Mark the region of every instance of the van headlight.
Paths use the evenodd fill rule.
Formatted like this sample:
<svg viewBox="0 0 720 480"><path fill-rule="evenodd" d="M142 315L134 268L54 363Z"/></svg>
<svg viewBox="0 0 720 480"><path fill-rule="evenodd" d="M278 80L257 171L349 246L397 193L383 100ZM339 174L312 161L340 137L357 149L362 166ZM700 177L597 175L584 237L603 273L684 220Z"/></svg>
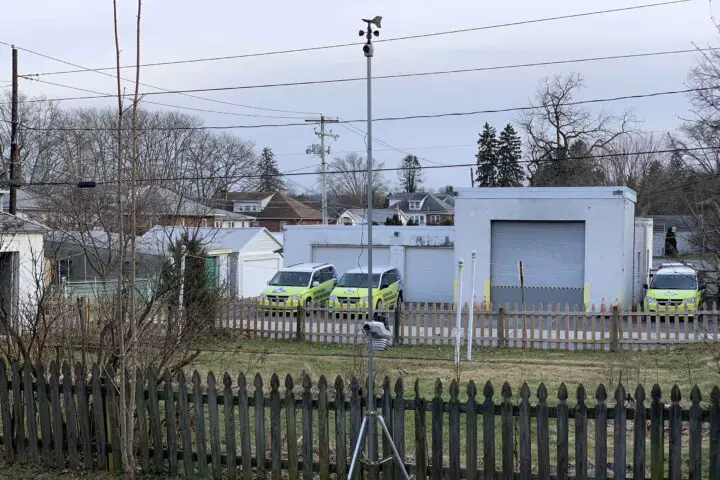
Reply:
<svg viewBox="0 0 720 480"><path fill-rule="evenodd" d="M696 302L695 298L685 298L683 301L685 305L690 306L694 306Z"/></svg>
<svg viewBox="0 0 720 480"><path fill-rule="evenodd" d="M262 293L259 296L260 299L262 300L266 300L268 298L266 294Z"/></svg>
<svg viewBox="0 0 720 480"><path fill-rule="evenodd" d="M300 297L302 297L298 294L293 294L288 297L290 301L291 300L296 301L300 300Z"/></svg>
<svg viewBox="0 0 720 480"><path fill-rule="evenodd" d="M365 302L365 304L368 300L368 297L367 296L364 296L360 297L360 302Z"/></svg>
<svg viewBox="0 0 720 480"><path fill-rule="evenodd" d="M645 300L646 300L647 303L655 303L656 301L657 300L653 297L648 296Z"/></svg>
<svg viewBox="0 0 720 480"><path fill-rule="evenodd" d="M329 300L333 302L337 302L338 301L338 297L334 295L331 295L329 298Z"/></svg>

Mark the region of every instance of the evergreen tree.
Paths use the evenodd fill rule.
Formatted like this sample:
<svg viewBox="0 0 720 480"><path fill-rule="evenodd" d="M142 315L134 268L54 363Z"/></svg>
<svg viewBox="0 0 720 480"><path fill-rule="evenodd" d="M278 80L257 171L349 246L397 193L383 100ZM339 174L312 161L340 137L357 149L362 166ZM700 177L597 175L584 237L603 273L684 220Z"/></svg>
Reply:
<svg viewBox="0 0 720 480"><path fill-rule="evenodd" d="M285 190L285 183L280 173L278 165L271 148L264 147L258 161L258 165L259 181L256 190L259 192L272 192L276 193Z"/></svg>
<svg viewBox="0 0 720 480"><path fill-rule="evenodd" d="M408 154L403 158L398 175L403 191L410 193L414 193L420 189L423 183L424 177L421 165L417 156Z"/></svg>
<svg viewBox="0 0 720 480"><path fill-rule="evenodd" d="M525 173L520 163L522 153L520 137L514 129L511 124L507 124L501 133L499 139L497 153L497 186L506 187L521 186Z"/></svg>
<svg viewBox="0 0 720 480"><path fill-rule="evenodd" d="M498 158L497 154L498 146L498 142L496 136L496 130L486 122L478 140L478 153L476 154L477 164L477 175L476 182L479 187L494 187L498 186Z"/></svg>

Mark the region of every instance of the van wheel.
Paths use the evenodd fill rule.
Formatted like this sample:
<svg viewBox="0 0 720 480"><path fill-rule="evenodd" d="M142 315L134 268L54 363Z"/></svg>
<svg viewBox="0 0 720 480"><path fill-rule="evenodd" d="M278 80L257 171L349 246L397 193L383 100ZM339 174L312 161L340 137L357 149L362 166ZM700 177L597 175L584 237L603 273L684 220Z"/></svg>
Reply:
<svg viewBox="0 0 720 480"><path fill-rule="evenodd" d="M402 294L398 295L398 296L395 308L396 311L402 311L403 306L404 304L402 296Z"/></svg>
<svg viewBox="0 0 720 480"><path fill-rule="evenodd" d="M378 312L382 309L383 305L383 304L382 300L378 300L378 301L375 308L376 312Z"/></svg>
<svg viewBox="0 0 720 480"><path fill-rule="evenodd" d="M311 298L308 298L305 303L305 308L306 312L309 312L311 310L312 306L312 302Z"/></svg>

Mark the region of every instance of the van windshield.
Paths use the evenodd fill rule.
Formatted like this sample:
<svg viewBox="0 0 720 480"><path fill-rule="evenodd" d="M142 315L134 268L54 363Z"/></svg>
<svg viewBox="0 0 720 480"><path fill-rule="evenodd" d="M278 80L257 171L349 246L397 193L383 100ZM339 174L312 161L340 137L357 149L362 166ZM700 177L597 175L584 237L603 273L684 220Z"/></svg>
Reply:
<svg viewBox="0 0 720 480"><path fill-rule="evenodd" d="M364 273L345 273L341 278L338 283L338 287L367 287L368 283L368 275ZM380 279L380 274L373 274L372 279L373 285L378 286Z"/></svg>
<svg viewBox="0 0 720 480"><path fill-rule="evenodd" d="M656 274L653 278L649 288L654 289L686 290L697 290L697 282L694 274Z"/></svg>
<svg viewBox="0 0 720 480"><path fill-rule="evenodd" d="M275 274L275 276L270 280L269 285L274 286L284 286L303 287L307 287L309 284L311 273L309 272L283 271L280 271Z"/></svg>

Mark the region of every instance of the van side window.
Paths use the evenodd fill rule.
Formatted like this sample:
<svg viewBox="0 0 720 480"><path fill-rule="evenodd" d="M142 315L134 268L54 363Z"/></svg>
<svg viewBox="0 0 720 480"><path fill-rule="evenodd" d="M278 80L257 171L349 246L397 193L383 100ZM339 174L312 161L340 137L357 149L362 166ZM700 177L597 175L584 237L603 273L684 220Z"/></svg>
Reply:
<svg viewBox="0 0 720 480"><path fill-rule="evenodd" d="M316 281L322 283L321 275L321 271L320 270L313 272L312 278L310 283L311 285Z"/></svg>

